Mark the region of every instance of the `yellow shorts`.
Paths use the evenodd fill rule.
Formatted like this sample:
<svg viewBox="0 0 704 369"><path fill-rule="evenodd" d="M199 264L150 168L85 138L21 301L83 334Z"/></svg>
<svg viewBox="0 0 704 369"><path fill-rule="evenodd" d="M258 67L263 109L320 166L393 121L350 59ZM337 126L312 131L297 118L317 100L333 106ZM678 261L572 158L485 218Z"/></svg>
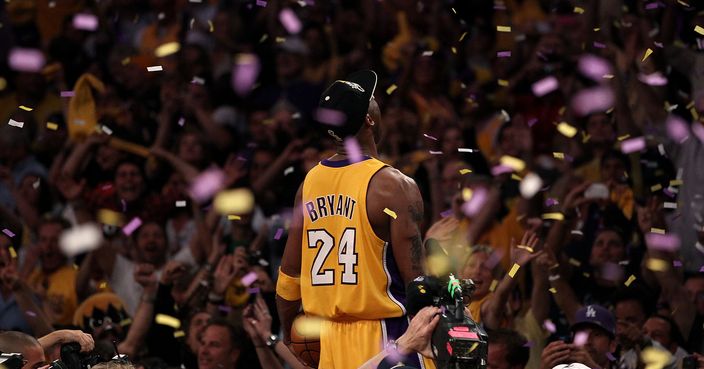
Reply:
<svg viewBox="0 0 704 369"><path fill-rule="evenodd" d="M318 369L356 369L383 350L386 343L391 340L399 337L408 327L408 317L399 317L380 320L368 320L344 322L323 321L321 328L321 351ZM415 353L403 363L419 369L435 369L434 362Z"/></svg>

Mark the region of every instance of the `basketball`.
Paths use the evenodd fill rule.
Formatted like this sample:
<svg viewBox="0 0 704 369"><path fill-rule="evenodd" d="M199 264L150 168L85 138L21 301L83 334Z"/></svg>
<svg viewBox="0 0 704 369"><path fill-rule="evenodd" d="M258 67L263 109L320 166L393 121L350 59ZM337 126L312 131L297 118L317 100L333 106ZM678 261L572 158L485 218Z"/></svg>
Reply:
<svg viewBox="0 0 704 369"><path fill-rule="evenodd" d="M294 320L291 332L291 341L290 348L299 359L305 364L317 369L320 356L320 319L306 316L302 313Z"/></svg>

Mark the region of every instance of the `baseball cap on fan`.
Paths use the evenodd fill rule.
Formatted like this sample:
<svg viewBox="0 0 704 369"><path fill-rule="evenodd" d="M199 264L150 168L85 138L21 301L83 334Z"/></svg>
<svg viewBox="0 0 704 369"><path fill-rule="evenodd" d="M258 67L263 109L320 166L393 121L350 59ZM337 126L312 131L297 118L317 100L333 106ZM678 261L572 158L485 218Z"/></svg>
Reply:
<svg viewBox="0 0 704 369"><path fill-rule="evenodd" d="M368 110L369 104L374 94L377 83L377 75L374 71L368 70L361 70L350 75L343 80L337 80L330 85L322 95L319 104L319 108L331 110L341 113L341 121L334 124L331 122L324 122L319 120L326 132L336 140L341 141L346 137L355 135L363 125Z"/></svg>
<svg viewBox="0 0 704 369"><path fill-rule="evenodd" d="M585 326L591 326L600 328L614 339L616 331L615 326L615 320L613 314L607 309L598 305L589 305L581 308L575 313L575 322L570 329L574 332Z"/></svg>

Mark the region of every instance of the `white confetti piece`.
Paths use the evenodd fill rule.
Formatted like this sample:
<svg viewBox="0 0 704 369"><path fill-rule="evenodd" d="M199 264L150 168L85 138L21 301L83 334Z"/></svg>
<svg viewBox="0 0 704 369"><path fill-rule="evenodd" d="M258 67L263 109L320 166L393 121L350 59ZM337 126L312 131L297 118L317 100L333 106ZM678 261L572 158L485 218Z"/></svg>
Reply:
<svg viewBox="0 0 704 369"><path fill-rule="evenodd" d="M292 166L287 167L284 171L284 176L286 176L294 172L294 167Z"/></svg>
<svg viewBox="0 0 704 369"><path fill-rule="evenodd" d="M59 244L62 251L67 257L72 257L82 253L91 251L98 248L101 244L102 240L102 229L95 224L91 223L86 223L66 230L60 235Z"/></svg>
<svg viewBox="0 0 704 369"><path fill-rule="evenodd" d="M10 119L8 123L9 125L14 127L23 128L24 124L24 122L22 122L16 121L12 119Z"/></svg>
<svg viewBox="0 0 704 369"><path fill-rule="evenodd" d="M175 206L178 207L186 207L187 202L184 200L179 200L175 202Z"/></svg>
<svg viewBox="0 0 704 369"><path fill-rule="evenodd" d="M540 176L530 171L521 181L519 187L520 192L522 197L529 199L533 197L541 188L543 184L543 182Z"/></svg>
<svg viewBox="0 0 704 369"><path fill-rule="evenodd" d="M163 67L160 65L156 65L158 66L149 66L147 67L147 71L150 72L163 71Z"/></svg>

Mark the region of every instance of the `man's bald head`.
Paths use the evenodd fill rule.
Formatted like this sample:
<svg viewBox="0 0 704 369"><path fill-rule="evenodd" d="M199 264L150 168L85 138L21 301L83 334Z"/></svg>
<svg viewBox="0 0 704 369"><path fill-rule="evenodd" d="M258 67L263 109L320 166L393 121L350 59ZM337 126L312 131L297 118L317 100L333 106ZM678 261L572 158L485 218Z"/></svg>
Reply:
<svg viewBox="0 0 704 369"><path fill-rule="evenodd" d="M8 331L0 333L0 351L4 353L21 353L26 363L21 369L35 369L44 365L46 361L43 349L37 339L31 336L21 332L11 331Z"/></svg>

